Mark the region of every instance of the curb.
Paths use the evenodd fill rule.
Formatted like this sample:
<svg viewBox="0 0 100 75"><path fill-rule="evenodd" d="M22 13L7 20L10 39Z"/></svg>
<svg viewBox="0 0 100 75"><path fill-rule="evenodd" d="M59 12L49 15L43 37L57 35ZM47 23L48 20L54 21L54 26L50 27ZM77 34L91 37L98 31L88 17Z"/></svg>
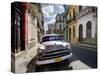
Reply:
<svg viewBox="0 0 100 75"><path fill-rule="evenodd" d="M34 58L30 60L31 61L27 64L27 68L26 73L33 72L35 72L36 68L36 64L37 56L34 57Z"/></svg>
<svg viewBox="0 0 100 75"><path fill-rule="evenodd" d="M70 44L73 46L86 48L90 48L92 49L88 49L88 50L96 52L98 51L98 49L97 45L95 46L87 44L75 43L77 44Z"/></svg>
<svg viewBox="0 0 100 75"><path fill-rule="evenodd" d="M79 45L91 48L97 49L97 47L95 46L90 45L86 44L77 44Z"/></svg>
<svg viewBox="0 0 100 75"><path fill-rule="evenodd" d="M97 52L97 48L98 47L90 45L84 44L78 44L78 45L89 48L93 48L89 51L92 51ZM96 50L94 50L95 48Z"/></svg>

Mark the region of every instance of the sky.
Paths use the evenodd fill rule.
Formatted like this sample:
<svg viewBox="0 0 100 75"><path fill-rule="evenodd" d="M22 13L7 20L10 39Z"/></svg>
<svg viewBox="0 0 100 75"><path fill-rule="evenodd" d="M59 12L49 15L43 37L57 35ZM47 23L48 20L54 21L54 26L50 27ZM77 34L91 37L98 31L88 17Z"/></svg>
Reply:
<svg viewBox="0 0 100 75"><path fill-rule="evenodd" d="M54 24L56 20L55 19L56 15L59 13L60 14L64 12L64 8L63 5L55 4L43 4L41 5L44 18L44 27L46 31L48 28L48 24L50 23Z"/></svg>

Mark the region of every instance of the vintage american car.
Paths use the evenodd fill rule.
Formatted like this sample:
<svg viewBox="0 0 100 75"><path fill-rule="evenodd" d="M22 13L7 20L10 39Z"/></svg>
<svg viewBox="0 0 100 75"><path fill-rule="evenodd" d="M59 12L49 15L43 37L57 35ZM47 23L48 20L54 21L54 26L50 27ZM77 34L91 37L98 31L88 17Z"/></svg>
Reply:
<svg viewBox="0 0 100 75"><path fill-rule="evenodd" d="M38 56L37 63L35 64L40 65L53 63L60 62L64 60L66 60L72 57L71 46L69 43L63 40L62 36L61 36L57 34L48 34L44 35L41 42L38 51L37 49Z"/></svg>

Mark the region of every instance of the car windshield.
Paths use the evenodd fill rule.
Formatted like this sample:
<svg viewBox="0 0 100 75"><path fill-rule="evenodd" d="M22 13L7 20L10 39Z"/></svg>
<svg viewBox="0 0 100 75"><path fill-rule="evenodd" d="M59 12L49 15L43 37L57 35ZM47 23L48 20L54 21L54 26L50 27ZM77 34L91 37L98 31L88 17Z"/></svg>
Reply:
<svg viewBox="0 0 100 75"><path fill-rule="evenodd" d="M63 40L63 37L61 36L45 36L42 40L42 42L51 41L56 41Z"/></svg>

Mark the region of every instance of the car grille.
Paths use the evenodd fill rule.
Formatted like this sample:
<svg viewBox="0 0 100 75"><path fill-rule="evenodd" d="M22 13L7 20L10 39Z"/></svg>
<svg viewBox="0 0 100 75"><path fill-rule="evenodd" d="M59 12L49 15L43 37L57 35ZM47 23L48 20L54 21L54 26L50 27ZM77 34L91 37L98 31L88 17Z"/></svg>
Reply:
<svg viewBox="0 0 100 75"><path fill-rule="evenodd" d="M57 46L53 45L54 46L47 46L45 51L44 52L41 56L40 55L38 60L44 60L56 58L61 57L67 55L69 55L71 53L69 49L68 48L64 48L64 47L60 45L55 45Z"/></svg>

